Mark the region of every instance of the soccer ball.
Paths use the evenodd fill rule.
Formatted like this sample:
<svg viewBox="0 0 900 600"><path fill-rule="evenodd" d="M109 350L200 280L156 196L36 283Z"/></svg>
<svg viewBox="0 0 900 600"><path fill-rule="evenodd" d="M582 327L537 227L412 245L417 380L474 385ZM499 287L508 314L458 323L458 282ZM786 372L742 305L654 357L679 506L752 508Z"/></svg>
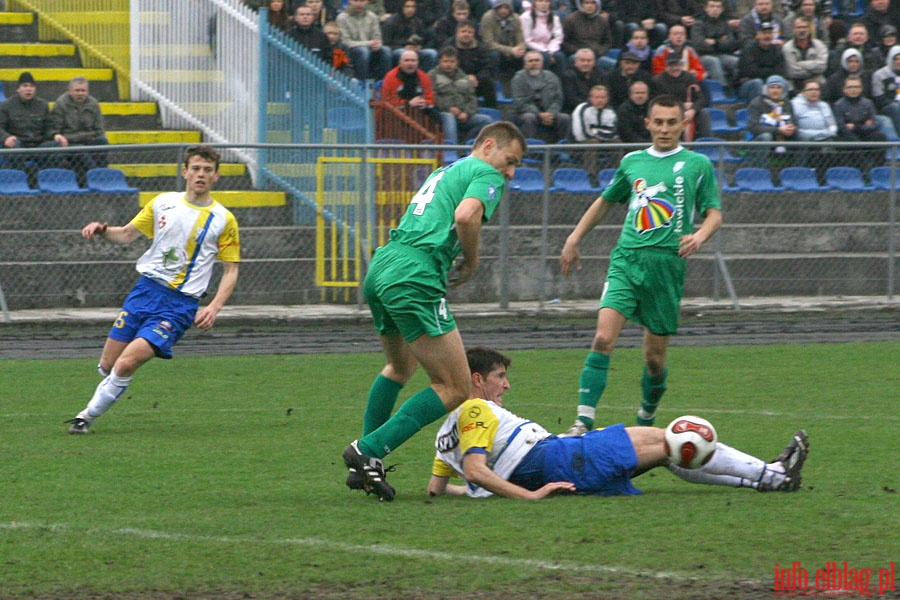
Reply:
<svg viewBox="0 0 900 600"><path fill-rule="evenodd" d="M712 424L702 418L688 415L679 417L671 422L666 428L664 437L665 449L671 462L683 468L694 469L701 467L709 461L714 453L717 441L717 434Z"/></svg>

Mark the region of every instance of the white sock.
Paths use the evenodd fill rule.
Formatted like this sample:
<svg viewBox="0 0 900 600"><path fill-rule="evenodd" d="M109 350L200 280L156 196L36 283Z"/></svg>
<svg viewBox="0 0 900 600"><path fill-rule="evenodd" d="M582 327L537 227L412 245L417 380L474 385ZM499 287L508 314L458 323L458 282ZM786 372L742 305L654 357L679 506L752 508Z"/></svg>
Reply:
<svg viewBox="0 0 900 600"><path fill-rule="evenodd" d="M119 377L114 371L98 385L92 398L85 409L77 416L90 422L107 412L112 405L117 401L127 389L133 377Z"/></svg>
<svg viewBox="0 0 900 600"><path fill-rule="evenodd" d="M717 441L716 450L709 462L698 469L684 469L675 465L669 465L669 469L677 476L689 482L716 485L728 485L732 487L751 487L756 488L761 482L776 487L784 480L784 469L779 463L768 464L760 459Z"/></svg>
<svg viewBox="0 0 900 600"><path fill-rule="evenodd" d="M99 374L103 377L106 377L110 375L110 373L104 369L103 368L101 364L97 364L97 370Z"/></svg>

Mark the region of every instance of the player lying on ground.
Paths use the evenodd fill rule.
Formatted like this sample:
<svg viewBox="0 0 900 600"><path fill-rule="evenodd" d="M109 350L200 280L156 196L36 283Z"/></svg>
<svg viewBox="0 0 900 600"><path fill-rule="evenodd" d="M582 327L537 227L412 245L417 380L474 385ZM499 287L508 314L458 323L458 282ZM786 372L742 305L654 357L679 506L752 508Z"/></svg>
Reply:
<svg viewBox="0 0 900 600"><path fill-rule="evenodd" d="M719 442L710 460L698 469L686 469L670 463L664 444L664 429L644 426L626 427L620 424L573 437L557 437L535 423L517 416L502 407L502 396L510 387L507 377L508 357L492 349L477 347L467 351L475 399L468 400L446 418L435 439L437 451L428 488L429 495L447 494L486 497L494 494L515 498L538 499L560 492L603 495L633 495L641 492L632 485L631 479L655 467L665 466L678 477L693 483L751 488L760 491L795 491L800 488L802 467L808 453L808 440L804 431L798 431L783 452L773 462L768 463ZM451 476L461 476L467 485L448 484Z"/></svg>

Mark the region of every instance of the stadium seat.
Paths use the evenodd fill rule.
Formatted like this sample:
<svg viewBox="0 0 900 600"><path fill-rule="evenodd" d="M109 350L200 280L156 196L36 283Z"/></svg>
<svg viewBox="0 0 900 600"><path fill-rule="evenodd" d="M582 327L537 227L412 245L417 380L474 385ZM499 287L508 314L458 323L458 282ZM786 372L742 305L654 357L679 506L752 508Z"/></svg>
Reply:
<svg viewBox="0 0 900 600"><path fill-rule="evenodd" d="M742 101L738 98L729 96L725 93L725 89L721 82L707 78L701 82L701 85L710 105L721 104L734 104Z"/></svg>
<svg viewBox="0 0 900 600"><path fill-rule="evenodd" d="M500 81L495 81L496 92L497 98L497 103L501 105L509 104L513 104L514 100L511 98L507 97L504 93L502 85Z"/></svg>
<svg viewBox="0 0 900 600"><path fill-rule="evenodd" d="M823 186L819 184L815 170L807 167L786 167L781 170L780 175L780 180L781 184L786 190L800 192L827 191L831 189L829 186Z"/></svg>
<svg viewBox="0 0 900 600"><path fill-rule="evenodd" d="M523 157L522 162L523 164L532 165L542 165L544 158L544 152L529 152ZM533 147L547 145L544 140L536 138L525 138L530 151Z"/></svg>
<svg viewBox="0 0 900 600"><path fill-rule="evenodd" d="M60 194L85 194L90 192L90 190L78 186L76 175L74 171L67 169L50 168L41 170L37 173L37 181L39 190L49 193Z"/></svg>
<svg viewBox="0 0 900 600"><path fill-rule="evenodd" d="M2 169L0 172L0 194L7 195L35 195L41 193L29 187L27 176L25 172L19 170L7 169Z"/></svg>
<svg viewBox="0 0 900 600"><path fill-rule="evenodd" d="M476 110L478 114L483 114L489 116L494 122L502 120L502 114L500 110L493 108L484 107L480 107Z"/></svg>
<svg viewBox="0 0 900 600"><path fill-rule="evenodd" d="M117 169L107 168L96 168L88 171L86 178L87 189L93 192L116 193L133 193L140 192L138 188L129 186L123 172Z"/></svg>
<svg viewBox="0 0 900 600"><path fill-rule="evenodd" d="M730 125L728 121L727 116L724 110L713 108L707 108L707 112L710 118L711 126L711 132L719 134L736 134L741 132L742 128Z"/></svg>
<svg viewBox="0 0 900 600"><path fill-rule="evenodd" d="M877 190L891 190L891 167L883 166L873 168L868 172L870 184ZM900 174L899 172L895 179L894 187L896 188L900 187Z"/></svg>
<svg viewBox="0 0 900 600"><path fill-rule="evenodd" d="M525 167L520 167L516 169L514 177L510 182L510 190L526 193L539 193L544 191L544 181L542 171L538 169Z"/></svg>
<svg viewBox="0 0 900 600"><path fill-rule="evenodd" d="M723 158L726 163L735 163L742 162L743 158L732 155L727 148L724 148L724 153L720 154L720 147L716 146L698 146L691 149L708 157L712 163L716 164L720 162L720 158ZM695 140L697 142L725 142L723 138L709 137L702 137Z"/></svg>
<svg viewBox="0 0 900 600"><path fill-rule="evenodd" d="M601 189L591 185L588 173L584 169L578 168L558 168L553 172L550 192L557 192L584 193L598 193Z"/></svg>
<svg viewBox="0 0 900 600"><path fill-rule="evenodd" d="M772 181L770 172L766 169L750 167L736 169L735 175L735 182L734 186L723 185L723 191L734 192L755 192L760 193L785 191L783 187L774 185Z"/></svg>
<svg viewBox="0 0 900 600"><path fill-rule="evenodd" d="M606 188L612 180L615 175L616 168L605 168L600 170L597 177L598 181L598 187L602 190Z"/></svg>
<svg viewBox="0 0 900 600"><path fill-rule="evenodd" d="M742 131L747 129L749 122L749 112L747 108L740 108L735 111L734 116L735 126L739 127Z"/></svg>
<svg viewBox="0 0 900 600"><path fill-rule="evenodd" d="M838 191L858 192L863 191L872 191L876 188L865 183L862 173L857 167L831 167L826 170L826 184Z"/></svg>
<svg viewBox="0 0 900 600"><path fill-rule="evenodd" d="M335 107L327 109L327 127L344 131L364 131L366 127L365 114L361 109L353 107Z"/></svg>

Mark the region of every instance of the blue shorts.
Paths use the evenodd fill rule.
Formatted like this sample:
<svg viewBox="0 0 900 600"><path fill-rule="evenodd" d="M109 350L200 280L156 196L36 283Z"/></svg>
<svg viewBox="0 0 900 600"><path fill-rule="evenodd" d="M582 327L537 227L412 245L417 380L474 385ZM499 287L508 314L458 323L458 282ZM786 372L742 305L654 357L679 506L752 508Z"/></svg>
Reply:
<svg viewBox="0 0 900 600"><path fill-rule="evenodd" d="M637 455L623 424L618 424L603 429L590 431L582 436L561 438L552 436L538 443L518 466L510 478L511 482L531 490L535 490L550 482L566 481L574 484L578 494L605 495L636 495L642 492L631 484L631 474L637 466Z"/></svg>
<svg viewBox="0 0 900 600"><path fill-rule="evenodd" d="M143 276L136 284L126 299L118 317L110 330L109 337L118 341L129 343L136 338L143 338L153 346L157 357L168 359L173 357L172 348L187 330L192 326L200 301Z"/></svg>

